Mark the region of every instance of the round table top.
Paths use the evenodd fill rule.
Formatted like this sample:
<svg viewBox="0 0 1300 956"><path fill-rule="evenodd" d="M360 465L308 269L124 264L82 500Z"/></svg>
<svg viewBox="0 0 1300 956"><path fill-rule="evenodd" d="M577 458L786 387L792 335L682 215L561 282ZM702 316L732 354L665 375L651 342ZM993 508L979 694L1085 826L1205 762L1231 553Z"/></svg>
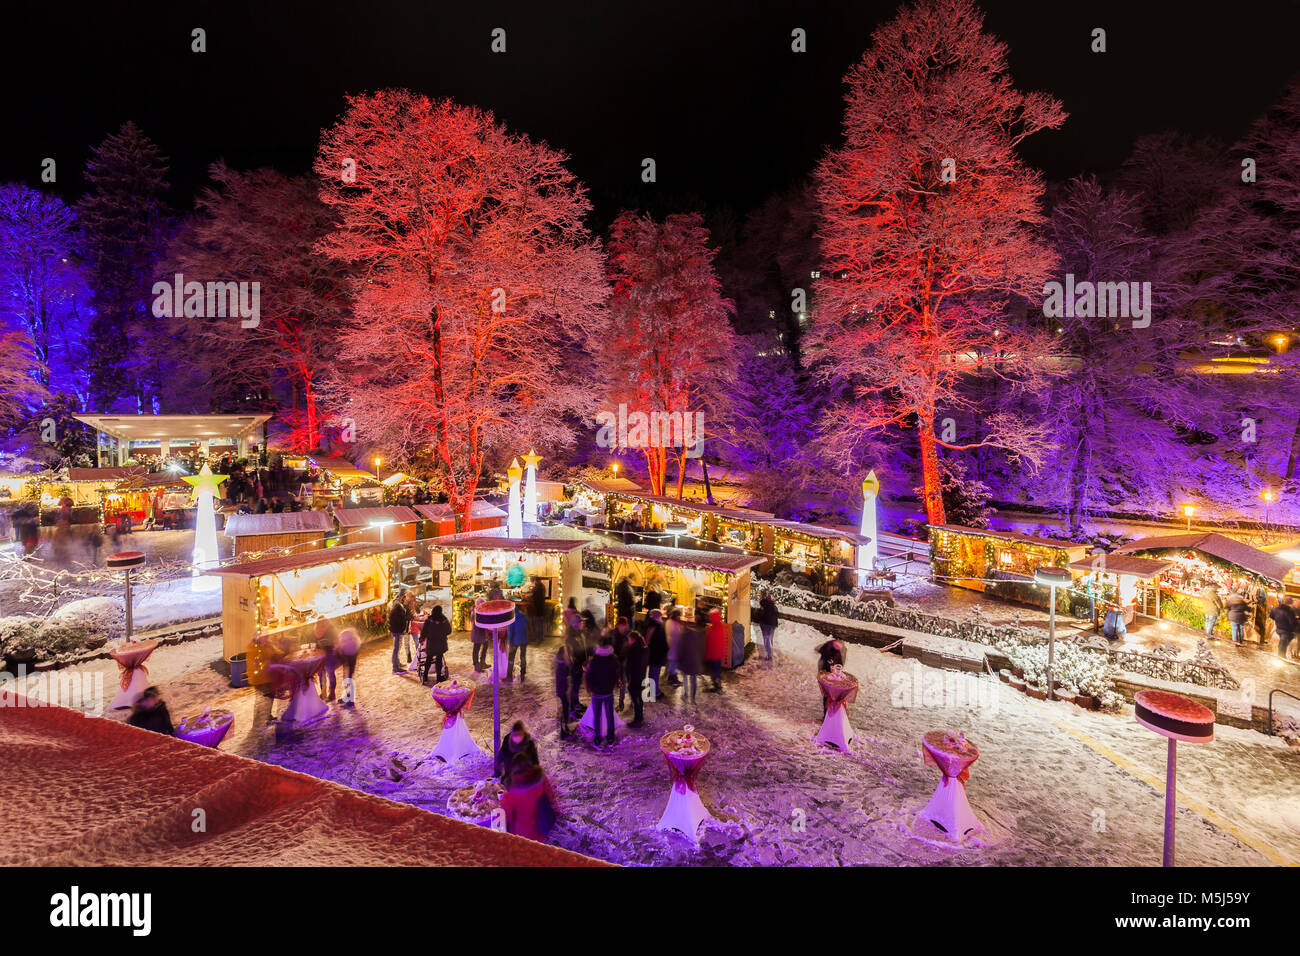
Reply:
<svg viewBox="0 0 1300 956"><path fill-rule="evenodd" d="M682 730L668 732L660 740L660 748L666 756L681 759L701 758L707 755L711 748L711 744L707 738L697 732L691 731L689 742L685 740L687 732Z"/></svg>
<svg viewBox="0 0 1300 956"><path fill-rule="evenodd" d="M119 644L109 650L110 656L127 668L137 666L142 662L157 648L158 644L157 640L141 640Z"/></svg>
<svg viewBox="0 0 1300 956"><path fill-rule="evenodd" d="M978 759L979 753L977 748L968 741L963 741L958 734L944 730L926 732L923 737L923 745L929 760L941 769L946 776L957 776Z"/></svg>
<svg viewBox="0 0 1300 956"><path fill-rule="evenodd" d="M1135 694L1135 717L1142 726L1169 738L1191 742L1207 742L1213 739L1215 718L1213 712L1203 705L1183 696L1163 691L1145 690Z"/></svg>
<svg viewBox="0 0 1300 956"><path fill-rule="evenodd" d="M288 655L279 663L291 668L300 674L310 674L323 662L326 655L324 651L316 648L299 650Z"/></svg>
<svg viewBox="0 0 1300 956"><path fill-rule="evenodd" d="M843 670L822 671L818 675L818 683L825 689L839 689L850 690L859 686L859 680L855 675Z"/></svg>

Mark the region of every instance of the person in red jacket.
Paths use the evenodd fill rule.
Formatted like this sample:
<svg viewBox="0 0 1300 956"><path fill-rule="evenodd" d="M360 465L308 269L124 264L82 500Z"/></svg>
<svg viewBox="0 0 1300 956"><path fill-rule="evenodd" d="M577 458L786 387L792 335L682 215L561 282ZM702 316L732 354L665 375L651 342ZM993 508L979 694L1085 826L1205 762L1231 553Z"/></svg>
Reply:
<svg viewBox="0 0 1300 956"><path fill-rule="evenodd" d="M705 637L705 659L713 683L708 692L722 693L721 673L723 660L728 648L729 630L722 621L720 611L715 609L711 611Z"/></svg>
<svg viewBox="0 0 1300 956"><path fill-rule="evenodd" d="M525 753L516 753L512 759L506 792L502 796L500 806L504 813L506 832L545 843L558 815L558 803L553 787L540 766L532 762Z"/></svg>

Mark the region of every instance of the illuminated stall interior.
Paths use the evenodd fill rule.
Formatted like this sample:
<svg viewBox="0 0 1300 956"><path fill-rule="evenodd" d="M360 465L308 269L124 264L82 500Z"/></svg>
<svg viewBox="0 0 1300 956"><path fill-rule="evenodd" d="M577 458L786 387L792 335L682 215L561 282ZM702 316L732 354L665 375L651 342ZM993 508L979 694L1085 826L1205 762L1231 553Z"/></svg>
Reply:
<svg viewBox="0 0 1300 956"><path fill-rule="evenodd" d="M1137 616L1159 617L1161 604L1160 581L1162 576L1173 564L1169 561L1118 554L1092 556L1072 563L1069 569L1076 575L1083 575L1079 580L1081 585L1090 585L1094 599L1093 625L1100 627L1108 610L1122 611L1126 626L1133 626Z"/></svg>
<svg viewBox="0 0 1300 956"><path fill-rule="evenodd" d="M505 599L522 602L530 595L536 576L547 594L548 634L559 634L561 610L570 596L581 599L582 577L582 550L589 543L585 540L560 538L532 538L520 539L471 533L430 540L428 554L435 587L450 589L453 630L467 630L475 602L487 599L493 588L500 588Z"/></svg>
<svg viewBox="0 0 1300 956"><path fill-rule="evenodd" d="M398 557L410 550L409 545L364 543L233 564L203 572L222 577L223 646L227 658L246 651L255 635L295 634L304 644L314 641L313 625L318 618L337 619L383 607L390 602Z"/></svg>

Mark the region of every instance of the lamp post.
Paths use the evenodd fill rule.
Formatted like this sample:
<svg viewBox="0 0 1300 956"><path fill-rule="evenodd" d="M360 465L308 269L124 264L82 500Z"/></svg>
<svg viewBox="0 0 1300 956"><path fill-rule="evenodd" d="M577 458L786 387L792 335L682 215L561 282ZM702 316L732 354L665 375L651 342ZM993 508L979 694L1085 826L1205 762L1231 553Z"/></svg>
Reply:
<svg viewBox="0 0 1300 956"><path fill-rule="evenodd" d="M1183 513L1186 518L1186 530L1190 533L1192 517L1196 506L1189 504L1181 506Z"/></svg>
<svg viewBox="0 0 1300 956"><path fill-rule="evenodd" d="M500 734L499 687L501 665L499 645L501 634L513 621L515 616L515 606L511 600L486 601L474 610L475 625L492 633L493 651L492 680L493 684L493 715L494 729L492 751L494 761L501 742Z"/></svg>
<svg viewBox="0 0 1300 956"><path fill-rule="evenodd" d="M1276 494L1270 489L1266 489L1261 493L1261 497L1264 503L1264 538L1263 543L1267 544L1269 540L1269 507L1270 503L1276 500Z"/></svg>
<svg viewBox="0 0 1300 956"><path fill-rule="evenodd" d="M611 468L613 473L613 477L617 480L620 464L618 461L614 461L611 465Z"/></svg>
<svg viewBox="0 0 1300 956"><path fill-rule="evenodd" d="M1060 587L1068 587L1072 582L1072 577L1067 570L1054 567L1039 567L1035 573L1035 583L1048 586L1050 595L1049 612L1049 651L1046 676L1047 680L1047 699L1054 699L1052 675L1054 656L1056 589Z"/></svg>
<svg viewBox="0 0 1300 956"><path fill-rule="evenodd" d="M374 460L374 464L376 471L376 478L380 478L380 467L382 463L382 458L377 456Z"/></svg>

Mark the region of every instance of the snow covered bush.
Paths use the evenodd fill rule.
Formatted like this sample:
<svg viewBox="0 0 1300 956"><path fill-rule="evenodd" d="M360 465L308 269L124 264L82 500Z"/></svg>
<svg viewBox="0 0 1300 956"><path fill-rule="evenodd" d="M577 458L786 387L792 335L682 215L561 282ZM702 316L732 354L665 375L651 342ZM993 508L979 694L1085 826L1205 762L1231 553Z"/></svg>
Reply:
<svg viewBox="0 0 1300 956"><path fill-rule="evenodd" d="M125 618L124 603L121 597L100 596L69 602L54 611L47 620L46 626L72 624L86 631L89 636L101 636L107 639L115 639L125 634Z"/></svg>

